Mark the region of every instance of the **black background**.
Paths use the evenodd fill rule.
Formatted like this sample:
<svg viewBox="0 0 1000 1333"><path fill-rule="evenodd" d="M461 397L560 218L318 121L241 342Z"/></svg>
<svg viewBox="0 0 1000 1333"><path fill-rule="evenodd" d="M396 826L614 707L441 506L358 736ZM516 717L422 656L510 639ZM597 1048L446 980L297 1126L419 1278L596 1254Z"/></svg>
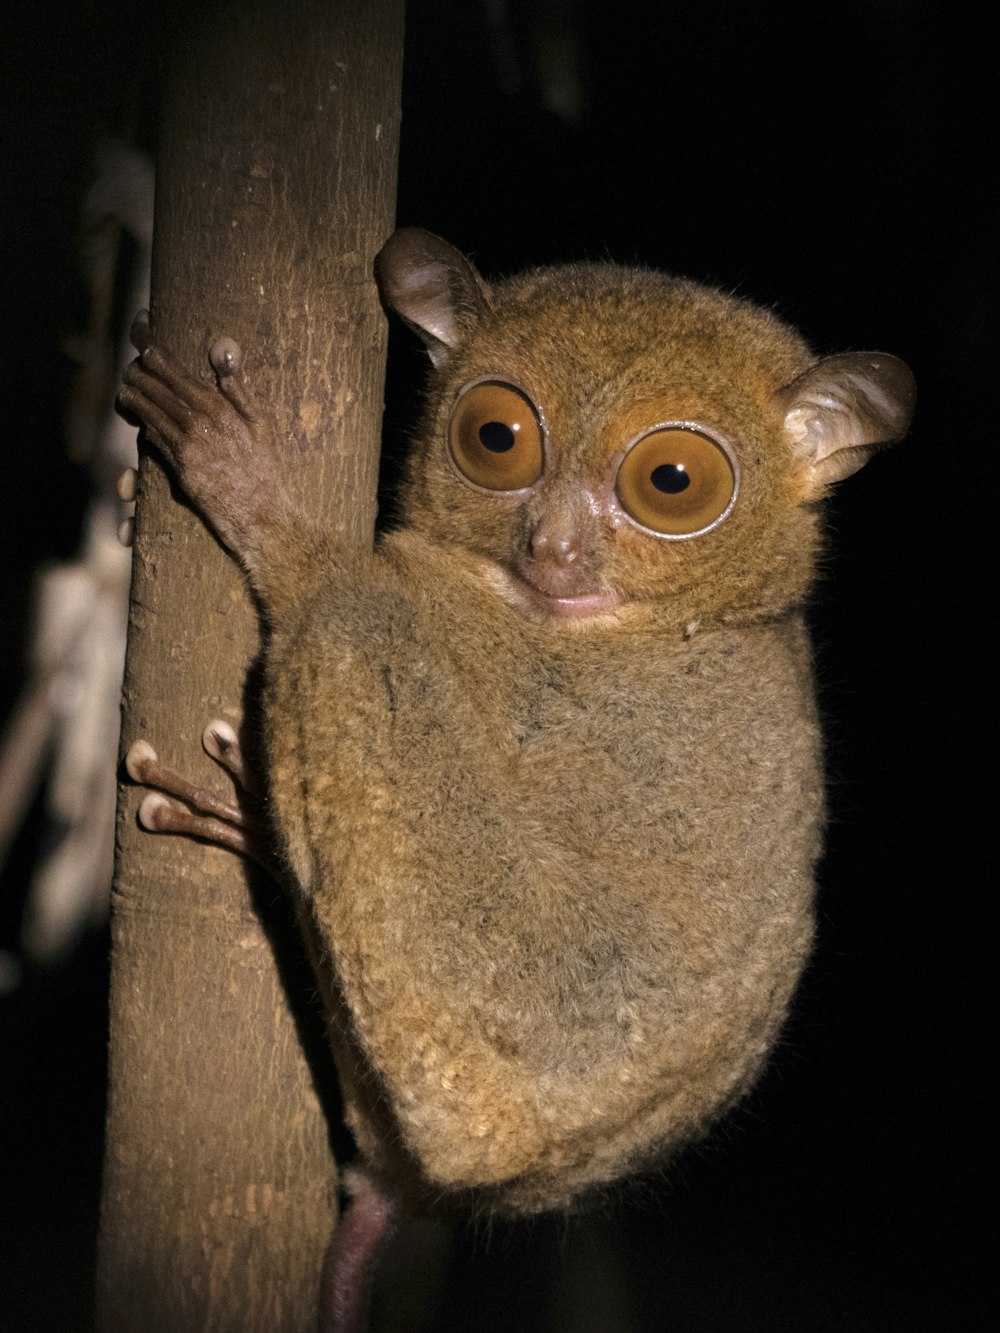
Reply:
<svg viewBox="0 0 1000 1333"><path fill-rule="evenodd" d="M751 1099L659 1181L645 1182L591 1221L460 1237L439 1311L425 1323L389 1318L398 1329L817 1330L972 1330L986 1327L985 1297L995 1218L987 1185L990 1164L992 908L988 630L995 597L986 558L997 496L984 312L990 234L982 203L990 184L976 56L987 40L955 7L904 0L837 4L551 0L545 3L447 4L416 0L409 7L398 220L444 234L491 276L558 259L613 257L683 272L774 306L823 352L872 347L900 354L915 370L921 395L912 435L841 487L831 507L835 549L811 610L828 744L831 823L820 879L819 942L783 1042ZM106 0L71 15L48 3L12 10L5 44L3 414L2 704L19 685L31 569L76 547L84 493L80 475L63 459L59 420L67 372L59 343L81 310L73 240L93 142L102 127L129 131L147 148L155 147L156 15ZM62 967L32 970L1 1009L0 1327L27 1330L86 1328L98 1188L104 1071L106 938L98 932ZM581 101L575 120L548 110L534 43L546 16L576 55ZM419 355L394 333L386 429L391 450L411 415ZM16 951L25 874L33 849L31 826L17 847L0 895L0 945Z"/></svg>

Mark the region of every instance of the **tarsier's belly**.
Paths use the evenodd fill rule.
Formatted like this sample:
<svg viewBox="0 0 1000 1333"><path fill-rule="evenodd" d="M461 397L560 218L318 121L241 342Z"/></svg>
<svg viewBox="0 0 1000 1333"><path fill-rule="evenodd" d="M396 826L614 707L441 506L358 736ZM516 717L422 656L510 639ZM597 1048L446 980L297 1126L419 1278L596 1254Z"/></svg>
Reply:
<svg viewBox="0 0 1000 1333"><path fill-rule="evenodd" d="M592 676L583 636L525 656L532 669L482 653L457 623L447 657L423 647L418 626L405 613L376 630L363 650L330 655L288 688L298 691L310 772L324 774L297 806L278 810L301 878L313 889L319 930L331 952L359 1042L389 1097L405 1143L437 1186L494 1189L498 1205L530 1209L556 1205L695 1134L750 1082L775 1035L810 943L812 866L817 851L821 804L818 751L801 630L794 624L628 646L620 673L609 679L607 641ZM291 752L273 757L276 770L297 763ZM337 642L328 622L316 642Z"/></svg>

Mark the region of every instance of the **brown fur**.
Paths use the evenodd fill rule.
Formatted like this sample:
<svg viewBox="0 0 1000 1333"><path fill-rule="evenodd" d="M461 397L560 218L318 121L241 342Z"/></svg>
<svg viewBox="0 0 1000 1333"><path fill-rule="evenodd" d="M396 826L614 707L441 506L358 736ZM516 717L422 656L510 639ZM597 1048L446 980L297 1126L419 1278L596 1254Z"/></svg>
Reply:
<svg viewBox="0 0 1000 1333"><path fill-rule="evenodd" d="M755 1078L780 1027L811 941L813 876L822 827L821 755L801 607L815 570L824 486L904 429L913 392L905 367L875 353L817 361L800 338L766 311L682 280L605 265L539 270L490 290L450 247L423 232L399 232L379 261L383 292L426 341L436 365L410 470L403 523L372 555L346 553L265 498L255 514L193 477L187 444L164 441L194 499L248 567L271 620L265 700L273 812L316 936L351 1122L368 1161L388 1176L406 1171L436 1191L473 1191L492 1208L531 1211L560 1206L697 1136ZM743 476L735 509L716 528L687 540L663 540L632 524L613 501L613 474L626 443L663 420L698 422L729 440ZM447 460L449 412L462 386L481 378L513 380L539 408L549 433L544 474L532 491L489 495L467 485ZM612 590L617 610L568 620L548 613L510 571L550 596ZM532 534L559 529L575 542L573 565L558 566Z"/></svg>
<svg viewBox="0 0 1000 1333"><path fill-rule="evenodd" d="M486 1190L498 1207L529 1210L561 1205L698 1133L754 1079L782 1021L811 939L812 870L819 848L822 805L819 742L800 606L813 574L819 531L774 395L815 361L800 338L766 312L686 282L605 265L538 271L498 288L434 377L412 465L402 530L388 537L377 554L278 615L268 665L275 807L362 1045L394 1110L403 1142L435 1187ZM625 523L599 531L588 559L625 602L617 616L568 623L509 604L494 588L495 568L520 565L526 535L558 487L597 484L621 446L646 424L668 417L710 423L740 449L744 487L731 517L699 539L663 542ZM538 494L518 498L479 493L462 483L443 455L448 413L461 385L499 374L522 385L546 414L552 463ZM377 1162L383 1140L366 1130L363 1091L350 1097L356 1131Z"/></svg>

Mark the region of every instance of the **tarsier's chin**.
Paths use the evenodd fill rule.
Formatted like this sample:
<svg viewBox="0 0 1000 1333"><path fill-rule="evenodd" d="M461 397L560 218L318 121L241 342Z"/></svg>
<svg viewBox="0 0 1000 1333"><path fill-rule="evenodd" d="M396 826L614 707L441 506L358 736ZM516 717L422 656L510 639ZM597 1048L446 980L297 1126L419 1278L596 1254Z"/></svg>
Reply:
<svg viewBox="0 0 1000 1333"><path fill-rule="evenodd" d="M813 876L822 823L821 763L801 606L813 576L824 492L907 428L914 385L903 363L878 352L817 357L771 313L681 279L609 265L558 266L490 286L455 249L426 232L407 229L390 238L375 265L384 301L424 340L434 365L403 504L403 522L369 557L340 549L283 498L270 429L237 356L217 365L217 387L188 375L144 332L121 399L172 464L191 499L245 566L271 622L264 701L270 792L278 832L321 947L326 986L346 1017L340 1061L349 1116L365 1159L385 1182L409 1175L431 1195L474 1192L485 1206L516 1212L563 1206L695 1137L751 1083L779 1029L811 939Z"/></svg>

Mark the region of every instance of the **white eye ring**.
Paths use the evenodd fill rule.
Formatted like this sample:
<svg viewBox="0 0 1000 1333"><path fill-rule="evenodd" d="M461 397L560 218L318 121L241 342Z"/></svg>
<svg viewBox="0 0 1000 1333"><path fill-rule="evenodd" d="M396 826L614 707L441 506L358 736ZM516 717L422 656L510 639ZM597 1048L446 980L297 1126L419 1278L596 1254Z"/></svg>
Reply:
<svg viewBox="0 0 1000 1333"><path fill-rule="evenodd" d="M539 486L547 471L549 463L549 432L545 415L534 394L516 379L502 375L483 375L464 384L455 396L449 415L446 430L446 455L450 468L463 484L481 493L501 498L516 497L528 494ZM508 490L479 484L463 471L456 459L451 438L452 427L458 408L469 393L476 388L484 385L512 389L523 398L533 413L541 438L541 455L542 463L540 475L529 485Z"/></svg>
<svg viewBox="0 0 1000 1333"><path fill-rule="evenodd" d="M672 541L683 541L702 536L720 525L731 513L739 496L741 483L741 469L736 453L729 441L716 430L696 421L684 420L666 420L648 426L630 440L615 461L612 474L612 492L619 510L628 522L645 533L661 540ZM733 478L732 492L724 509L708 523L694 531L681 533L671 533L660 531L643 523L627 509L618 492L618 479L627 458L634 448L650 436L663 431L685 431L707 439L724 453L729 463Z"/></svg>

